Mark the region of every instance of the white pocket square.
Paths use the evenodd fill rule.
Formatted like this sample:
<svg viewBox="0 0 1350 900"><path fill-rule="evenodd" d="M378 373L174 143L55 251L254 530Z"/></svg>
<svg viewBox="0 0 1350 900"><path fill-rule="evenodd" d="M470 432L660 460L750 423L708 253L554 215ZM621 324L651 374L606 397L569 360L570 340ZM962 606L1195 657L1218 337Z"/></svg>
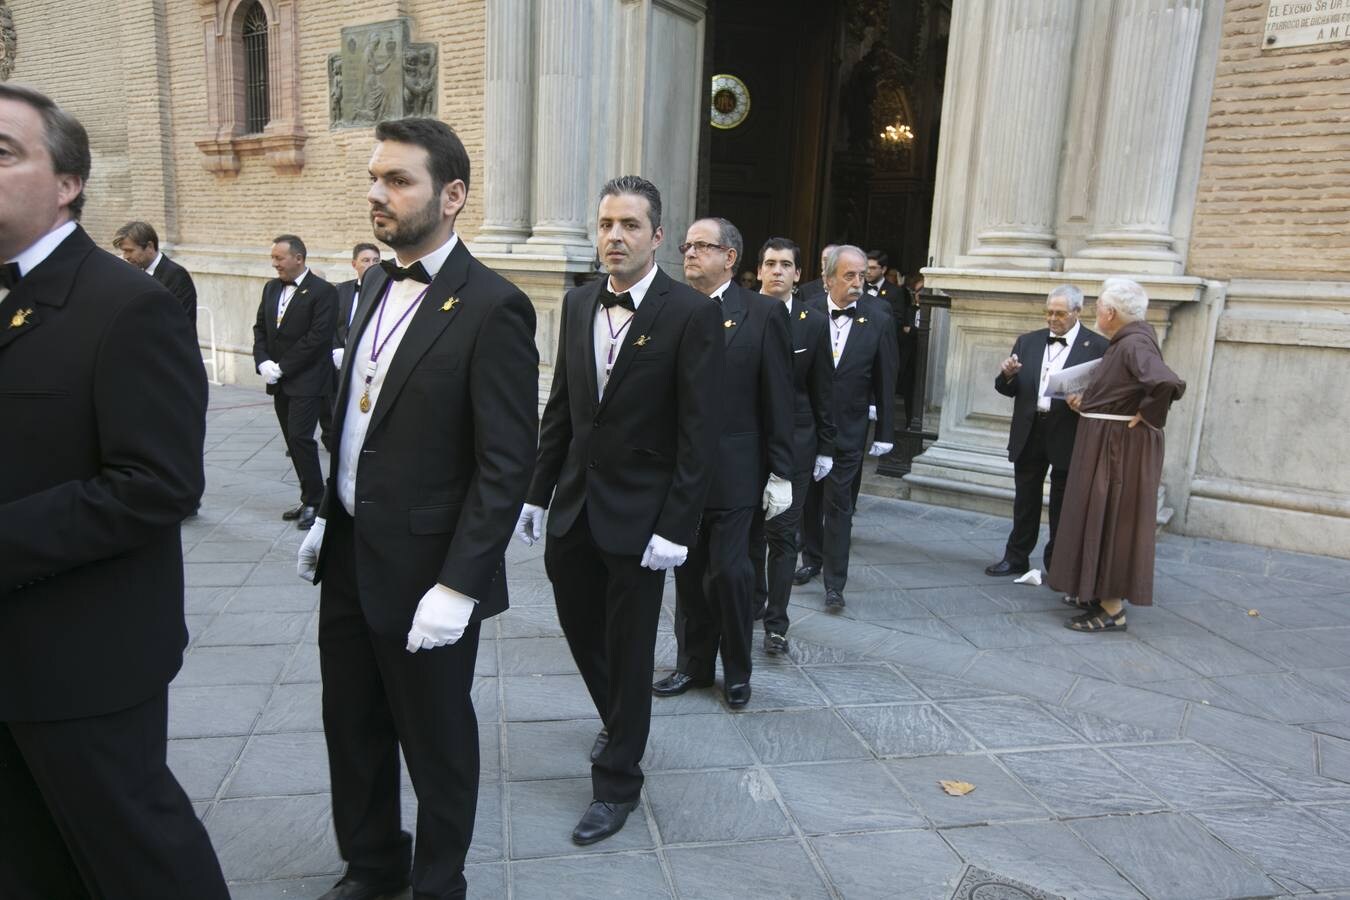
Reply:
<svg viewBox="0 0 1350 900"><path fill-rule="evenodd" d="M794 350L794 354L805 352L807 348L802 348Z"/></svg>

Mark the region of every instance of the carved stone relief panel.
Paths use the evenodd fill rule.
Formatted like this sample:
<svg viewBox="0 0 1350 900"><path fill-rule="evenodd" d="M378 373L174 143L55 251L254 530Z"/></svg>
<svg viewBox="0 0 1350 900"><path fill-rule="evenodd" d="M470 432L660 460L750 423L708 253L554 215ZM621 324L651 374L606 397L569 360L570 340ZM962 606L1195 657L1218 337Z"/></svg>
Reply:
<svg viewBox="0 0 1350 900"><path fill-rule="evenodd" d="M341 50L329 56L329 95L331 128L367 127L382 120L407 115L434 115L436 111L438 48L435 43L411 43L411 19L397 19L346 27L341 30Z"/></svg>

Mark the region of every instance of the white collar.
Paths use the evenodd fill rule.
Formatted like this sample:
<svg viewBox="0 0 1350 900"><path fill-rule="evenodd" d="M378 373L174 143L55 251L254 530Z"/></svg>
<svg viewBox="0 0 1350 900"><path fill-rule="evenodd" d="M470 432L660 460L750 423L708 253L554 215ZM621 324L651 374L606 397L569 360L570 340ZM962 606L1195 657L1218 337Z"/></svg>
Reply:
<svg viewBox="0 0 1350 900"><path fill-rule="evenodd" d="M162 252L157 251L156 257L152 261L148 268L145 270L147 274L152 276L163 258Z"/></svg>
<svg viewBox="0 0 1350 900"><path fill-rule="evenodd" d="M827 293L826 298L826 302L827 312L832 312L836 309L845 309L854 308L858 305L858 301L854 300L844 307L837 307L829 297Z"/></svg>
<svg viewBox="0 0 1350 900"><path fill-rule="evenodd" d="M655 278L659 267L654 262L651 268L639 281L627 290L632 300L635 311L644 298ZM612 293L618 293L613 290L612 275L607 282L606 287Z"/></svg>
<svg viewBox="0 0 1350 900"><path fill-rule="evenodd" d="M433 281L458 242L457 233L452 231L450 238L442 245L419 259L411 261L405 267L401 258L396 255L396 261L398 265L405 268L419 262Z"/></svg>
<svg viewBox="0 0 1350 900"><path fill-rule="evenodd" d="M297 289L309 273L308 266L293 280ZM286 286L290 285L283 285L283 291Z"/></svg>
<svg viewBox="0 0 1350 900"><path fill-rule="evenodd" d="M1067 347L1072 348L1080 330L1081 319L1063 335ZM1053 337L1053 331L1047 337Z"/></svg>
<svg viewBox="0 0 1350 900"><path fill-rule="evenodd" d="M731 279L723 283L709 295L710 299L719 300L722 298L725 292L731 284Z"/></svg>
<svg viewBox="0 0 1350 900"><path fill-rule="evenodd" d="M46 259L76 228L78 223L74 220L70 220L57 227L40 238L31 245L8 262L18 263L21 278L24 277Z"/></svg>

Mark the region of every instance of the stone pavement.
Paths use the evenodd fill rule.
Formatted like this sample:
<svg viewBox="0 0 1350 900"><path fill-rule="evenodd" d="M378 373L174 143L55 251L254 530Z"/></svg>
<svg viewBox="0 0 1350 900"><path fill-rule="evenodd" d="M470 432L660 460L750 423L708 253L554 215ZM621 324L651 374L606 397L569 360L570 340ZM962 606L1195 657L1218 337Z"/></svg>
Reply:
<svg viewBox="0 0 1350 900"><path fill-rule="evenodd" d="M1050 590L986 578L981 569L1000 555L1009 522L993 517L865 496L858 516L846 614L823 613L820 582L795 590L790 659L757 658L749 709L730 713L717 688L655 701L644 800L620 835L583 851L567 835L590 799L587 753L599 724L559 631L539 548L510 550L511 610L484 626L475 692L483 754L482 788L468 880L474 898L946 898L1036 895L970 892L972 865L1053 895L1086 899L1350 896L1350 562L1169 536L1159 542L1157 606L1129 609L1129 633L1087 636L1062 628L1066 612ZM207 824L236 898L313 898L327 889L341 865L331 833L315 642L318 592L293 573L300 533L277 517L299 495L267 397L228 386L213 389L206 457L208 485L200 516L184 526L191 645L170 696L170 762ZM674 656L668 589L657 663L669 667ZM938 780L961 780L977 786L963 798L942 793ZM405 784L407 822L416 800Z"/></svg>

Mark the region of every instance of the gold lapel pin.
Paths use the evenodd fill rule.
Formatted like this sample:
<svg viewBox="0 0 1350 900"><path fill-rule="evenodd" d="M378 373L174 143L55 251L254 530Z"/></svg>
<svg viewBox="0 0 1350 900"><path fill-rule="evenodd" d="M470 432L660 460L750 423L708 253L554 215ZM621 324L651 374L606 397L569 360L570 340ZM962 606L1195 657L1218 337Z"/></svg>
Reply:
<svg viewBox="0 0 1350 900"><path fill-rule="evenodd" d="M442 305L441 310L444 311L450 311L461 301L456 297L451 297Z"/></svg>
<svg viewBox="0 0 1350 900"><path fill-rule="evenodd" d="M724 321L724 328L730 328L734 327L736 323L731 319L727 319L729 320Z"/></svg>
<svg viewBox="0 0 1350 900"><path fill-rule="evenodd" d="M645 346L649 343L650 339L648 335L645 334L638 337L634 343L634 346L641 347Z"/></svg>
<svg viewBox="0 0 1350 900"><path fill-rule="evenodd" d="M303 295L307 293L307 289L302 289L298 292L302 295Z"/></svg>
<svg viewBox="0 0 1350 900"><path fill-rule="evenodd" d="M859 324L865 324L867 320L865 317L860 317L855 321Z"/></svg>
<svg viewBox="0 0 1350 900"><path fill-rule="evenodd" d="M799 315L799 319L804 320L807 318L807 312L804 310L802 310Z"/></svg>
<svg viewBox="0 0 1350 900"><path fill-rule="evenodd" d="M11 318L9 326L11 329L21 327L27 325L33 313L33 308L29 308L16 311Z"/></svg>

